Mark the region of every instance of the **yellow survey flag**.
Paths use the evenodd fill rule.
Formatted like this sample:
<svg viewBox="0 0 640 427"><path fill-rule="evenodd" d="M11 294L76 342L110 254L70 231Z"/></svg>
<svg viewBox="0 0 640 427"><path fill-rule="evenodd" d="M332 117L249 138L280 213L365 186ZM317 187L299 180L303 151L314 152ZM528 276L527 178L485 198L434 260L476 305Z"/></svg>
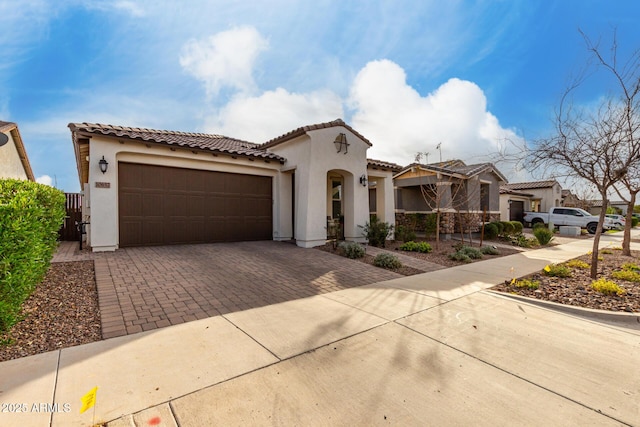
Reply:
<svg viewBox="0 0 640 427"><path fill-rule="evenodd" d="M79 413L83 413L87 410L94 406L96 401L96 395L98 387L96 386L81 398L82 406Z"/></svg>
<svg viewBox="0 0 640 427"><path fill-rule="evenodd" d="M549 272L551 271L551 269L549 265L548 265L544 267L544 271Z"/></svg>
<svg viewBox="0 0 640 427"><path fill-rule="evenodd" d="M511 285L514 285L516 282L516 278L513 278L511 282Z"/></svg>

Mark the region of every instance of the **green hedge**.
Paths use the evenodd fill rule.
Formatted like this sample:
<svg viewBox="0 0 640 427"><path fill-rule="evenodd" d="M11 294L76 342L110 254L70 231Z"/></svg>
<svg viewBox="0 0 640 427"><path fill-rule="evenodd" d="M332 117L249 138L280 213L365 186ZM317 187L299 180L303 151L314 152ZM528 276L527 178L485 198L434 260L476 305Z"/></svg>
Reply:
<svg viewBox="0 0 640 427"><path fill-rule="evenodd" d="M63 222L65 214L65 194L51 187L33 182L9 179L0 181L0 332L5 332L18 321L21 305L41 281L48 268L57 244L58 231Z"/></svg>

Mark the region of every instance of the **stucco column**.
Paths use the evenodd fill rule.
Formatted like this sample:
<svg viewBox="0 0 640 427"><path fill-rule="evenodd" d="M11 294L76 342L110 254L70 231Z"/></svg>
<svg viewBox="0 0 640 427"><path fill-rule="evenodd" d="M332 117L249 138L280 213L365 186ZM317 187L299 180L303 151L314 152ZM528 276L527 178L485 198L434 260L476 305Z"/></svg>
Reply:
<svg viewBox="0 0 640 427"><path fill-rule="evenodd" d="M280 202L273 204L273 224L274 240L288 240L293 238L292 212L295 207L292 204L292 172L277 174L273 181L273 189L274 199Z"/></svg>

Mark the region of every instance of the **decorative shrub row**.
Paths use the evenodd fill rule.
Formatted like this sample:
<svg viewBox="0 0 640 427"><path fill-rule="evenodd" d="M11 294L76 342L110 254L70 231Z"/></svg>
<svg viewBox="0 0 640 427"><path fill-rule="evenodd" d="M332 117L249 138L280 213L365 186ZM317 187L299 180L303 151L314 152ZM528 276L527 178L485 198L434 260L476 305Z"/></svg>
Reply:
<svg viewBox="0 0 640 427"><path fill-rule="evenodd" d="M65 194L55 188L32 182L9 179L0 181L0 332L5 332L19 320L19 315L22 304L40 282L47 270L57 245L56 240L65 215Z"/></svg>
<svg viewBox="0 0 640 427"><path fill-rule="evenodd" d="M484 236L488 239L494 239L500 236L507 237L515 236L521 234L523 230L523 225L518 221L494 221L484 225Z"/></svg>

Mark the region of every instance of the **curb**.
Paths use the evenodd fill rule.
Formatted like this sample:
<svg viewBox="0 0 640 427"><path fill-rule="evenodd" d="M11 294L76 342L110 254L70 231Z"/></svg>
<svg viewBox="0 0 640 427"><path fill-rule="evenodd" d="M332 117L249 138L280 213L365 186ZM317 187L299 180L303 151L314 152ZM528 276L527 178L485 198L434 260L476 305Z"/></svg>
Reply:
<svg viewBox="0 0 640 427"><path fill-rule="evenodd" d="M549 301L542 300L491 290L485 290L485 292L493 294L497 296L505 297L534 305L568 314L582 317L598 321L612 322L618 325L635 329L640 329L640 313L614 312L603 310L586 308L561 304Z"/></svg>

